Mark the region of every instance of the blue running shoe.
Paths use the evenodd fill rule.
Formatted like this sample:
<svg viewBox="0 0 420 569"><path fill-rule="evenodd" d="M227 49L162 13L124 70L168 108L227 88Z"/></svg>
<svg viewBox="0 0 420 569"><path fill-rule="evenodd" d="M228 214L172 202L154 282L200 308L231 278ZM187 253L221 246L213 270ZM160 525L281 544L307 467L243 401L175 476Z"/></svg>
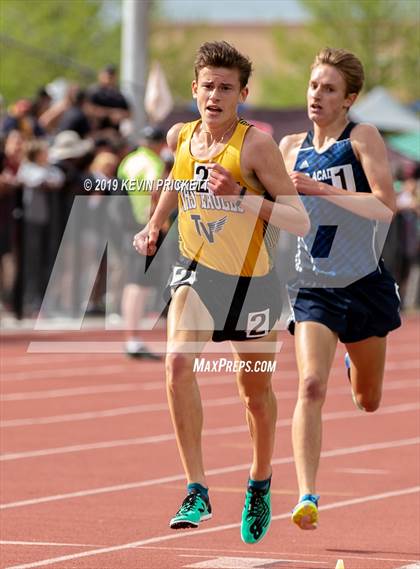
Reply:
<svg viewBox="0 0 420 569"><path fill-rule="evenodd" d="M350 383L352 395L352 398L353 402L357 409L361 411L365 411L364 407L359 403L351 385L351 361L348 353L346 352L344 359L345 365L347 372L348 379Z"/></svg>
<svg viewBox="0 0 420 569"><path fill-rule="evenodd" d="M293 510L292 515L292 521L303 530L316 530L318 523L318 501L320 497L319 495L309 494L305 494L300 499L298 503Z"/></svg>
<svg viewBox="0 0 420 569"><path fill-rule="evenodd" d="M349 381L351 380L350 371L351 365L351 361L348 352L346 352L344 357L344 361L347 372L347 374Z"/></svg>

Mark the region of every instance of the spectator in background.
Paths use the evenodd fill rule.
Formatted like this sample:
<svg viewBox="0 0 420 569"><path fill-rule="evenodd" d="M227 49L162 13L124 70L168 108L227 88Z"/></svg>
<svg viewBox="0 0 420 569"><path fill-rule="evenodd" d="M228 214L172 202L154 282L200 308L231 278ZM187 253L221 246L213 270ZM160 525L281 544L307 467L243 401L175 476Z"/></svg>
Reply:
<svg viewBox="0 0 420 569"><path fill-rule="evenodd" d="M32 140L27 143L25 150L25 160L21 163L16 177L23 186L24 245L23 249L24 259L24 302L25 310L29 316L36 314L41 305L48 281L50 271L49 246L49 227L50 215L47 192L59 189L64 182L64 175L60 169L48 163L48 148L46 142L38 140Z"/></svg>
<svg viewBox="0 0 420 569"><path fill-rule="evenodd" d="M127 221L124 228L126 249L124 253L127 261L127 275L122 297L122 314L126 338L125 349L127 356L138 358L161 359L156 355L150 352L142 340L138 331L139 323L144 315L146 302L150 288L157 285L159 281L159 268L153 259L154 255L146 257L141 257L132 249L130 237L132 230L146 225L157 204L158 192L136 191L130 191L128 199L123 200L125 206L128 202L130 207L126 215ZM140 147L125 157L118 170L118 178L137 181L161 179L165 169L165 165L159 154L165 145L165 133L159 129L152 127L147 127L142 131ZM158 245L163 240L161 234Z"/></svg>
<svg viewBox="0 0 420 569"><path fill-rule="evenodd" d="M72 84L65 87L65 93L62 98L57 99L42 112L39 119L41 126L50 133L59 132L66 130L71 130L77 132L81 138L85 138L92 130L92 126L86 112L86 97L85 92L76 84Z"/></svg>
<svg viewBox="0 0 420 569"><path fill-rule="evenodd" d="M50 162L57 165L65 174L65 180L64 189L68 198L67 210L72 206L73 196L78 194L83 193L83 180L85 176L84 170L86 170L94 156L93 152L94 144L92 140L88 139L82 139L77 132L69 130L58 133L55 138L49 154Z"/></svg>
<svg viewBox="0 0 420 569"><path fill-rule="evenodd" d="M0 154L0 196L8 195L14 191L19 184L16 179L16 174L24 155L24 138L20 130L11 130L4 139L4 147Z"/></svg>
<svg viewBox="0 0 420 569"><path fill-rule="evenodd" d="M407 302L407 292L408 285L413 268L419 263L419 234L418 225L420 209L419 175L418 168L410 171L402 184L402 188L396 199L397 207L397 213L395 221L397 226L398 244L398 253L396 256L394 265L395 269L395 277L399 285L403 308L410 304L410 301ZM414 297L411 302L415 305L418 292L414 291ZM417 288L418 284L414 286Z"/></svg>
<svg viewBox="0 0 420 569"><path fill-rule="evenodd" d="M2 127L3 132L6 134L13 130L17 130L21 132L25 139L42 136L44 135L44 131L41 127L36 116L33 111L33 105L30 99L21 99L12 104L7 114L4 119Z"/></svg>
<svg viewBox="0 0 420 569"><path fill-rule="evenodd" d="M11 130L4 140L4 145L0 152L0 279L1 301L8 305L11 303L13 289L16 277L17 265L17 245L14 238L15 234L16 215L14 215L21 199L21 186L16 176L18 170L23 156L23 134L18 130Z"/></svg>
<svg viewBox="0 0 420 569"><path fill-rule="evenodd" d="M113 129L118 130L122 121L130 117L130 110L127 100L117 86L117 68L113 65L108 65L100 71L98 75L98 84L92 86L87 90L88 112L94 121L96 130Z"/></svg>
<svg viewBox="0 0 420 569"><path fill-rule="evenodd" d="M86 96L85 92L76 85L72 85L69 90L66 96L67 109L63 113L59 119L57 129L58 132L69 130L77 132L81 138L85 138L92 130L89 119L84 109L85 106Z"/></svg>
<svg viewBox="0 0 420 569"><path fill-rule="evenodd" d="M40 87L37 92L32 106L32 113L36 118L38 122L41 115L46 112L48 108L50 108L52 102L52 98L48 93L45 87Z"/></svg>
<svg viewBox="0 0 420 569"><path fill-rule="evenodd" d="M84 195L84 181L87 176L87 170L94 156L92 139L82 139L75 131L63 131L56 136L48 157L50 162L58 167L64 174L64 182L62 187L56 192L50 196L51 210L51 224L50 228L51 242L51 258L55 260L60 244L71 211L75 195ZM70 297L68 291L63 288L56 293L61 295L57 305L58 310L63 307L62 300Z"/></svg>
<svg viewBox="0 0 420 569"><path fill-rule="evenodd" d="M105 259L103 256L98 270L97 258L103 254L103 244L105 240L104 229L106 223L108 226L107 211L108 200L106 196L109 191L92 191L87 198L87 207L89 215L89 220L83 232L83 272L95 271L96 278L86 311L86 315L101 315L105 313L105 306L104 297L106 292L114 296L115 292L114 280L112 275L111 282L107 283L107 274ZM96 180L116 180L116 172L119 161L118 156L111 152L105 151L97 154L89 167L89 174L93 182L92 187L96 188ZM110 264L112 256L108 256L107 260ZM110 291L105 290L108 283ZM115 273L114 269L108 273Z"/></svg>
<svg viewBox="0 0 420 569"><path fill-rule="evenodd" d="M50 162L58 166L63 172L65 176L65 180L62 192L61 206L65 218L63 223L65 224L73 202L74 196L79 195L84 193L83 182L87 174L87 169L94 157L94 142L90 139L81 139L77 132L68 130L58 133L49 152L49 158Z"/></svg>

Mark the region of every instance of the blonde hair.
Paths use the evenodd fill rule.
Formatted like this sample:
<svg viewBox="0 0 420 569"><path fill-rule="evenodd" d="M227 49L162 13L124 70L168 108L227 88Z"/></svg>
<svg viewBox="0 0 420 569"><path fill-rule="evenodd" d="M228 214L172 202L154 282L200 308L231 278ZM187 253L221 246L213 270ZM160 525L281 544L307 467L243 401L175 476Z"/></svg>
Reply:
<svg viewBox="0 0 420 569"><path fill-rule="evenodd" d="M340 49L325 47L316 56L311 68L312 69L320 65L329 65L337 69L344 78L346 86L346 96L352 93L358 94L361 90L363 86L365 76L363 66L360 60L352 53L344 49Z"/></svg>

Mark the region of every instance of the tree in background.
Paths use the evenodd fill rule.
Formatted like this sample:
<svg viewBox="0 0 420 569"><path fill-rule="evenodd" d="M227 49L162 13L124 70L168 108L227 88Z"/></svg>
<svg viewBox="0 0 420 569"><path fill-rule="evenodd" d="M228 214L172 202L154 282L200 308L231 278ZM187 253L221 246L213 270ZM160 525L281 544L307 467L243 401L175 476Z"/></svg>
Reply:
<svg viewBox="0 0 420 569"><path fill-rule="evenodd" d="M265 42L265 47L257 46L256 55L250 52L260 79L254 83L252 91L258 98L259 106L286 107L304 107L309 68L316 52L326 45L350 49L360 57L365 65L367 78L365 89L380 84L390 88L403 100L409 101L418 97L420 0L300 0L308 13L309 21L298 25L277 24L265 31L273 40ZM98 70L108 63L120 64L121 0L0 0L0 92L8 103L19 98L33 96L39 87L58 77L63 77L84 86L94 81ZM184 26L162 21L159 0L153 0L150 25L150 60L159 60L164 70L176 103L191 102L191 71L195 52L202 42L213 39L229 39L223 26L207 26L201 22Z"/></svg>
<svg viewBox="0 0 420 569"><path fill-rule="evenodd" d="M388 87L404 100L410 101L419 96L419 86L420 66L419 62L420 44L420 2L416 0L355 0L338 2L334 0L300 0L308 14L310 19L308 24L297 27L277 26L273 31L276 46L281 64L279 74L275 77L266 75L264 82L269 104L284 106L304 104L309 67L316 53L324 46L345 48L355 52L363 62L366 73L365 90L368 91L377 84Z"/></svg>
<svg viewBox="0 0 420 569"><path fill-rule="evenodd" d="M0 92L8 103L22 97L32 97L40 86L47 84L59 76L84 86L95 81L98 70L108 63L119 64L121 49L121 2L117 0L15 0L0 0ZM174 25L162 23L158 0L151 2L150 43L150 59L160 61L176 101L186 101L191 99L190 83L192 79L191 70L195 51L199 45L204 26L192 27L188 35Z"/></svg>
<svg viewBox="0 0 420 569"><path fill-rule="evenodd" d="M100 0L36 0L0 0L0 91L7 102L23 97L32 97L37 89L58 77L62 77L85 85L94 82L98 70L106 63L119 63L120 37L120 23L106 13L106 4Z"/></svg>

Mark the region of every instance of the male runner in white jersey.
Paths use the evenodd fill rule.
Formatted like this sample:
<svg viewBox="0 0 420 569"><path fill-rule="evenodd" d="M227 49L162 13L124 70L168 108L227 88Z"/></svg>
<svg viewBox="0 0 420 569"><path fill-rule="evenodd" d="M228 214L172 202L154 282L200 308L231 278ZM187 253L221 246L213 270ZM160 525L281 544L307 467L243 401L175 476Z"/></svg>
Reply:
<svg viewBox="0 0 420 569"><path fill-rule="evenodd" d="M388 332L400 326L398 291L395 282L384 266L375 245L376 232L379 222L390 222L396 206L392 180L385 144L375 126L368 124L353 124L347 114L363 85L364 75L362 64L355 55L343 49L324 48L316 57L312 67L307 93L308 115L313 123L313 131L286 136L279 145L295 187L301 195L311 219L311 230L303 239L299 239L296 259L297 279L289 287L293 305L294 320L289 328L295 334L295 345L299 375L299 393L293 420L293 445L300 497L292 515L292 521L305 530L316 529L318 522L318 495L316 491L316 477L321 452L322 408L326 396L328 379L338 341L344 342L347 350L346 364L356 405L362 410L373 413L380 405ZM336 238L341 240L335 248L336 254L332 254L332 245Z"/></svg>

